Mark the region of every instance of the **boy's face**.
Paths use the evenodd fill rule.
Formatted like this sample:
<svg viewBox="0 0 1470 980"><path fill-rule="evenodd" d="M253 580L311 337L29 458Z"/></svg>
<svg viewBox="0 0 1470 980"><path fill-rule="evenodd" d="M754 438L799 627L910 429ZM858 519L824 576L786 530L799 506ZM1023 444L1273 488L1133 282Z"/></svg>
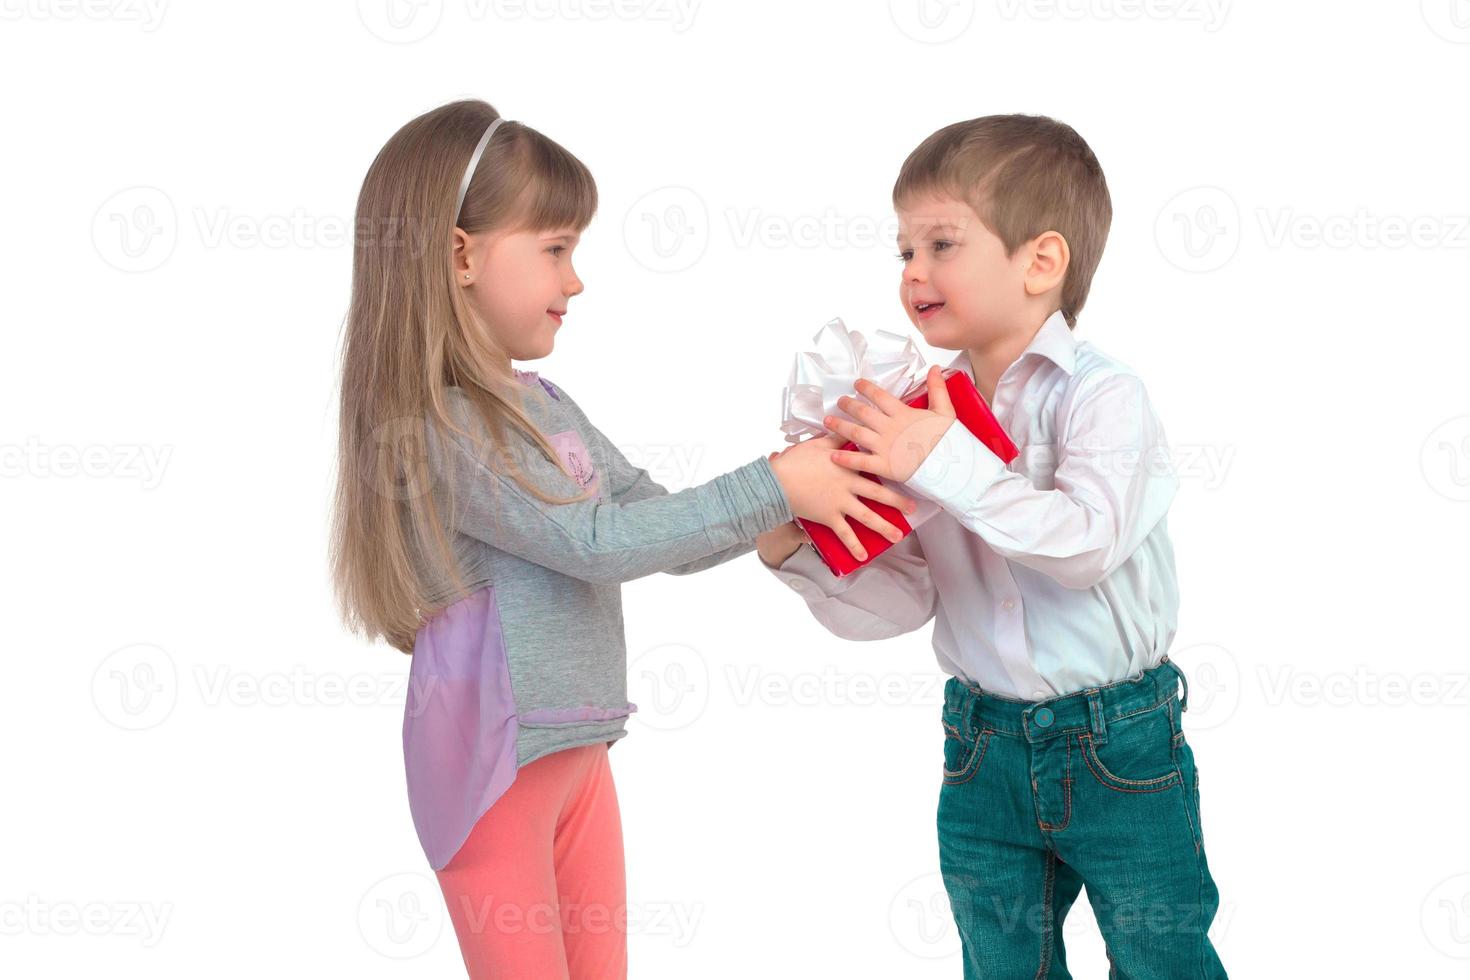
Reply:
<svg viewBox="0 0 1470 980"><path fill-rule="evenodd" d="M1002 241L986 227L969 203L931 192L905 201L897 210L899 256L904 261L899 293L908 317L930 346L954 350L977 348L1012 331L1025 320L1027 249L1022 246L1009 259Z"/></svg>

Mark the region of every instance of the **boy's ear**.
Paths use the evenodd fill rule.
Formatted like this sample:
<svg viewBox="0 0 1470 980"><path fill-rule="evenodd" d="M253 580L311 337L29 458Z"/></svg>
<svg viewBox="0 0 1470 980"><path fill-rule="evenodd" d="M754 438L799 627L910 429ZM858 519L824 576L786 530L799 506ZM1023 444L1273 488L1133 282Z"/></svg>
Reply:
<svg viewBox="0 0 1470 980"><path fill-rule="evenodd" d="M1070 260L1070 249L1065 239L1059 232L1047 231L1036 237L1029 245L1030 258L1025 277L1025 287L1028 295L1035 296L1043 295L1062 285Z"/></svg>

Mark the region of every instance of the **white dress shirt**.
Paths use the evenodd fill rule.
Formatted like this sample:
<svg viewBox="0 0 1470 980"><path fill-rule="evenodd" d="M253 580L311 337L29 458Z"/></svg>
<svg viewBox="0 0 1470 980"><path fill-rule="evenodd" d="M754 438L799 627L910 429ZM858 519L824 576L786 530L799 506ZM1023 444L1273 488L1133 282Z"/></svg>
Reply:
<svg viewBox="0 0 1470 980"><path fill-rule="evenodd" d="M1077 342L1059 311L1050 317L998 381L991 409L1020 452L1007 466L956 420L910 480L896 488L921 502L912 533L860 569L838 579L807 543L772 571L803 596L814 616L833 634L852 640L880 639L911 632L934 618L933 646L942 669L982 689L1026 700L1038 700L1120 680L1161 662L1176 632L1178 597L1173 551L1166 527L1166 512L1179 486L1160 422L1136 373L1087 342ZM974 377L967 350L951 363Z"/></svg>

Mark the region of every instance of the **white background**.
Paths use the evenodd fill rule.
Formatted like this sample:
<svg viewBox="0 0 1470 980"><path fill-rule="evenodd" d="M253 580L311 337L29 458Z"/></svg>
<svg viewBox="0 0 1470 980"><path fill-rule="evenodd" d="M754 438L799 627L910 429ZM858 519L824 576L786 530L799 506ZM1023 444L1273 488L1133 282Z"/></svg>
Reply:
<svg viewBox="0 0 1470 980"><path fill-rule="evenodd" d="M0 973L25 977L460 976L459 952L406 809L400 738L406 656L350 638L335 618L324 563L335 432L335 356L349 291L351 215L362 176L380 145L409 118L452 98L478 96L563 143L596 174L603 203L576 256L585 286L541 369L671 490L697 484L781 446L777 402L792 358L833 315L859 330L903 330L888 192L908 150L942 124L995 112L1046 112L1077 127L1106 168L1116 219L1078 334L1134 367L1149 385L1184 477L1170 520L1184 599L1174 655L1192 681L1186 723L1201 773L1206 848L1223 903L1212 933L1231 976L1463 976L1470 965L1470 867L1463 752L1470 709L1464 628L1470 487L1464 93L1470 70L1470 7L1462 0L1386 3L1075 0L906 0L807 4L565 0L221 4L4 0L0 38L5 356L0 390L7 673L0 685L7 791L0 819ZM624 588L634 721L611 755L626 827L633 977L960 977L961 963L938 872L934 821L941 759L940 683L927 631L869 645L837 641L751 556L686 580L657 574ZM1065 926L1075 976L1105 976L1102 942L1084 901Z"/></svg>

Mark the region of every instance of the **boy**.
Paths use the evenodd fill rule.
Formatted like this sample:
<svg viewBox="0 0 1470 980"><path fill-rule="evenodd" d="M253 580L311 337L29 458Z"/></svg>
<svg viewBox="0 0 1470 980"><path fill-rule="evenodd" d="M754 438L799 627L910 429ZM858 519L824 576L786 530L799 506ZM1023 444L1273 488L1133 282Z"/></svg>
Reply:
<svg viewBox="0 0 1470 980"><path fill-rule="evenodd" d="M930 409L911 409L865 380L837 405L857 422L828 417L826 426L864 451L833 453L840 464L878 476L936 502L942 509L874 561L844 578L833 577L793 523L758 538L761 560L805 598L813 614L835 635L857 640L897 636L936 619L932 644L946 672L944 769L938 814L940 861L970 978L1069 978L1060 926L1085 883L1115 978L1223 978L1226 974L1206 932L1219 903L1203 850L1196 768L1181 726L1189 685L1166 654L1176 629L1178 593L1165 513L1178 487L1161 425L1135 372L1072 334L1106 241L1112 209L1103 173L1091 150L1072 128L1047 117L1005 114L952 124L931 135L905 160L893 191L903 269L899 293L908 316L930 345L960 352L951 365L967 372L1021 453L1008 467L956 420L937 366L929 371Z"/></svg>

